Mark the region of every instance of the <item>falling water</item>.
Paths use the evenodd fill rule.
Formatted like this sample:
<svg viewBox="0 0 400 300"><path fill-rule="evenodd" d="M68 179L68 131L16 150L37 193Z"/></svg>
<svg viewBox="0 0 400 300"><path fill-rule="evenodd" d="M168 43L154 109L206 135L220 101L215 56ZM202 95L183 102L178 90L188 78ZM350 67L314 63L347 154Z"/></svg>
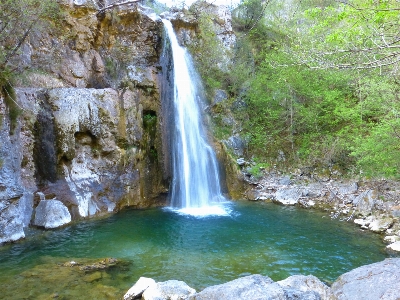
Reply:
<svg viewBox="0 0 400 300"><path fill-rule="evenodd" d="M173 90L169 96L173 97L173 119L171 129L171 155L173 179L171 186L171 206L184 213L195 215L204 215L227 214L221 203L227 200L222 196L216 157L214 151L207 142L202 123L202 118L199 105L201 100L200 85L190 57L185 48L180 46L170 21L163 20L172 52L173 70L172 68Z"/></svg>

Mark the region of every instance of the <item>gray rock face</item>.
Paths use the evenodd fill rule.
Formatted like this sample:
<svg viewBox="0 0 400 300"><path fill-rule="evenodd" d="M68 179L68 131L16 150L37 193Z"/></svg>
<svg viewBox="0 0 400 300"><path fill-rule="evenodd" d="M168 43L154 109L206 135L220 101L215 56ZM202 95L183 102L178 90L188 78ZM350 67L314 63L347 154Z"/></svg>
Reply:
<svg viewBox="0 0 400 300"><path fill-rule="evenodd" d="M400 258L385 259L384 261L360 267L342 275L334 282L331 288L333 299L344 300L362 300L369 299L392 300L399 299L400 291Z"/></svg>
<svg viewBox="0 0 400 300"><path fill-rule="evenodd" d="M223 90L219 89L216 89L214 93L213 104L217 104L222 102L226 100L228 97L227 92Z"/></svg>
<svg viewBox="0 0 400 300"><path fill-rule="evenodd" d="M131 90L57 88L49 90L22 88L17 90L17 101L24 110L12 134L10 134L10 122L1 98L0 107L2 113L0 153L0 243L24 238L23 228L29 225L34 207L34 194L41 191L46 199L56 198L69 208L70 216L74 219L112 212L125 206L147 207L156 204L153 197L166 189L161 183L162 173L159 169L159 161L144 162L151 146L154 152L162 146L156 144L157 129L153 127L153 135L143 128L143 110L151 111L156 115L158 98L141 94L139 89ZM45 221L38 221L37 225L50 228ZM140 183L142 178L146 183Z"/></svg>
<svg viewBox="0 0 400 300"><path fill-rule="evenodd" d="M282 280L277 282L281 287L295 289L302 292L311 292L317 294L318 299L325 300L329 300L330 294L331 296L330 288L322 282L316 277L311 275L306 276L304 275L294 275ZM314 294L309 294L312 295ZM296 298L299 299L301 298Z"/></svg>
<svg viewBox="0 0 400 300"><path fill-rule="evenodd" d="M0 97L0 243L18 240L25 237L23 228L29 224L32 212L33 196L31 185L24 186L24 168L20 165L23 165L25 140L18 137L23 135L21 128L17 126L11 130L12 125L8 117L7 109L4 102L4 99Z"/></svg>
<svg viewBox="0 0 400 300"><path fill-rule="evenodd" d="M161 282L151 285L145 290L142 296L142 300L180 300L187 299L196 292L193 288L189 287L185 282L181 281L173 280L168 280L170 281Z"/></svg>
<svg viewBox="0 0 400 300"><path fill-rule="evenodd" d="M227 148L231 149L236 156L243 156L246 146L246 142L238 135L234 135L223 141L223 142L227 147Z"/></svg>
<svg viewBox="0 0 400 300"><path fill-rule="evenodd" d="M56 228L71 222L71 216L69 212L67 207L61 202L57 200L42 200L36 208L35 213L34 225L46 228L47 229L52 228Z"/></svg>
<svg viewBox="0 0 400 300"><path fill-rule="evenodd" d="M251 275L234 280L224 284L209 287L198 293L188 298L191 300L230 300L234 299L239 300L244 300L253 299L251 300L287 299L284 291L282 287L267 276L257 275Z"/></svg>

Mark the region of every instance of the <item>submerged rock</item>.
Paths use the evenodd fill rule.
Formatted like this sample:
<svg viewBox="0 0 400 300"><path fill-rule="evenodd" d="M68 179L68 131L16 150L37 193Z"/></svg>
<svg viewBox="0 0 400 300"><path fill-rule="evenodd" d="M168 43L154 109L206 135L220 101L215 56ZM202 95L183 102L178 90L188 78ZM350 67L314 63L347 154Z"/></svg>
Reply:
<svg viewBox="0 0 400 300"><path fill-rule="evenodd" d="M85 271L95 271L107 269L114 266L118 264L119 262L117 259L113 258L106 258L101 260L90 264L86 264L79 267L80 270Z"/></svg>
<svg viewBox="0 0 400 300"><path fill-rule="evenodd" d="M62 226L71 222L71 216L69 212L67 207L60 201L56 200L41 200L35 211L35 218L33 224L40 227L43 227L47 229L52 228L56 228Z"/></svg>

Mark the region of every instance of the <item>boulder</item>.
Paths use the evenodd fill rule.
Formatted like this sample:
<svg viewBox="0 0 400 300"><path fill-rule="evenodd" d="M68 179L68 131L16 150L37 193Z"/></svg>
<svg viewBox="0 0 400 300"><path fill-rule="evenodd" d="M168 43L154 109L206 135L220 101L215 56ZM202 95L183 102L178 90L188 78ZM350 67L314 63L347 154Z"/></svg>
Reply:
<svg viewBox="0 0 400 300"><path fill-rule="evenodd" d="M299 188L284 188L286 189L281 189L276 192L274 202L285 205L295 205L297 204L299 199L302 195L302 190Z"/></svg>
<svg viewBox="0 0 400 300"><path fill-rule="evenodd" d="M345 300L362 300L369 299L392 300L399 299L400 291L400 258L390 258L380 262L360 267L342 275L331 285L332 299Z"/></svg>
<svg viewBox="0 0 400 300"><path fill-rule="evenodd" d="M315 292L319 296L321 300L328 300L330 296L331 292L329 287L322 282L316 277L312 275L304 276L306 275L294 275L282 280L277 282L280 286L284 288L295 289L302 292Z"/></svg>
<svg viewBox="0 0 400 300"><path fill-rule="evenodd" d="M130 288L124 296L124 300L128 300L135 299L141 296L143 293L149 286L154 285L156 284L155 280L151 278L144 277L140 277L138 281Z"/></svg>
<svg viewBox="0 0 400 300"><path fill-rule="evenodd" d="M287 186L291 184L292 183L290 177L291 176L285 176L281 178L280 178L278 183L281 185Z"/></svg>
<svg viewBox="0 0 400 300"><path fill-rule="evenodd" d="M396 242L390 244L386 247L388 250L397 251L395 252L400 252L400 241L396 241Z"/></svg>
<svg viewBox="0 0 400 300"><path fill-rule="evenodd" d="M191 295L192 295L196 292L194 288L189 287L186 283L182 281L172 280L168 280L168 281L156 283L151 285L144 291L142 296L142 300L180 300L187 299Z"/></svg>
<svg viewBox="0 0 400 300"><path fill-rule="evenodd" d="M377 193L372 190L368 190L363 192L352 201L355 206L357 207L357 211L361 214L366 216L366 215L370 214L375 204L375 202L377 198Z"/></svg>
<svg viewBox="0 0 400 300"><path fill-rule="evenodd" d="M266 276L258 275L252 275L244 277L219 285L211 286L196 294L189 297L188 299L193 300L246 300L253 299L251 300L272 299L287 299L285 296L285 292L281 286L273 281L272 279Z"/></svg>
<svg viewBox="0 0 400 300"><path fill-rule="evenodd" d="M37 226L47 228L45 229L52 228L56 228L71 222L71 216L67 208L61 201L57 200L41 200L35 211L35 218L33 224Z"/></svg>
<svg viewBox="0 0 400 300"><path fill-rule="evenodd" d="M396 242L399 241L400 241L400 237L395 235L388 235L390 236L386 236L384 239L384 242L391 244Z"/></svg>
<svg viewBox="0 0 400 300"><path fill-rule="evenodd" d="M374 232L380 233L385 231L392 225L394 221L393 218L389 217L382 217L384 218L380 218L373 221L369 224L369 229Z"/></svg>
<svg viewBox="0 0 400 300"><path fill-rule="evenodd" d="M358 186L357 182L353 182L351 183L344 183L334 184L333 187L337 189L340 194L340 195L344 195L351 194L357 192L358 188Z"/></svg>
<svg viewBox="0 0 400 300"><path fill-rule="evenodd" d="M374 216L368 216L368 217L360 219L356 219L355 218L354 223L359 225L364 229L368 229L368 226L373 222L376 220Z"/></svg>
<svg viewBox="0 0 400 300"><path fill-rule="evenodd" d="M232 135L234 136L230 136L227 140L223 140L223 142L227 147L229 149L237 156L243 156L246 146L246 141L243 139L238 135Z"/></svg>

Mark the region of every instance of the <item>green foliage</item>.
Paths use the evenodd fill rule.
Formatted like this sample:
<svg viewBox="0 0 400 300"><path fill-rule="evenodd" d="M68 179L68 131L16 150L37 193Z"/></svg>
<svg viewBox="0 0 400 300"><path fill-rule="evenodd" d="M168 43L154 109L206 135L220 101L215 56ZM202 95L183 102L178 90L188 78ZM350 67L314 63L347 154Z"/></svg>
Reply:
<svg viewBox="0 0 400 300"><path fill-rule="evenodd" d="M337 1L307 0L295 3L286 1L265 2L251 0L243 2L234 12L234 26L238 33L237 47L234 51L234 62L225 75L225 87L237 101L245 100L245 105L238 109L230 110L227 106L214 113L214 120L219 125L215 132L224 138L232 134L223 122L224 114L231 113L240 124L241 134L249 142L248 155L259 157L259 161L274 163L280 166L308 166L324 168L338 168L343 172L357 169L366 176L398 177L400 161L399 149L400 127L399 84L396 76L398 55L396 51L400 42L396 40L400 16L393 0L375 1L355 0L345 4ZM259 22L253 23L263 4L268 3L268 7ZM257 177L260 168L255 167L250 170Z"/></svg>
<svg viewBox="0 0 400 300"><path fill-rule="evenodd" d="M264 12L266 7L270 1L250 0L246 0L241 2L241 4L233 10L232 15L232 23L235 30L242 32L248 32L253 29L258 27L263 26L262 20L264 16Z"/></svg>
<svg viewBox="0 0 400 300"><path fill-rule="evenodd" d="M18 69L18 63L13 63L13 58L19 54L20 48L32 31L41 27L49 27L50 24L54 25L59 22L61 13L57 2L50 0L20 0L16 1L8 0L2 0L0 4L0 87L1 93L4 97L7 106L11 124L10 132L13 132L19 115L21 111L15 101L15 94L12 85L17 73L22 71Z"/></svg>
<svg viewBox="0 0 400 300"><path fill-rule="evenodd" d="M249 174L250 174L256 179L258 179L262 177L264 173L263 174L263 170L267 169L271 166L267 163L259 163L261 162L257 163L253 166L251 167L247 170Z"/></svg>
<svg viewBox="0 0 400 300"><path fill-rule="evenodd" d="M22 111L16 102L15 103L16 95L12 85L8 82L2 86L1 89L1 93L4 97L5 103L7 105L9 118L10 120L10 134L13 134L15 128L17 124L18 118L22 112Z"/></svg>
<svg viewBox="0 0 400 300"><path fill-rule="evenodd" d="M117 79L118 75L118 62L114 59L110 57L106 57L105 60L105 68L106 72L111 79Z"/></svg>
<svg viewBox="0 0 400 300"><path fill-rule="evenodd" d="M194 54L195 61L197 69L203 81L206 91L210 96L214 89L221 88L224 83L226 75L224 71L225 65L223 61L226 55L225 56L224 48L219 41L215 32L213 22L214 18L215 17L203 11L198 18L199 34L197 42L193 43L189 47L190 52Z"/></svg>
<svg viewBox="0 0 400 300"><path fill-rule="evenodd" d="M0 69L3 69L7 64L17 53L22 44L32 31L37 28L43 26L49 27L49 23L55 23L59 22L61 13L57 2L50 0L20 0L16 1L10 0L1 0L0 5Z"/></svg>
<svg viewBox="0 0 400 300"><path fill-rule="evenodd" d="M400 118L396 117L395 119L387 120L371 126L369 134L366 136L358 136L356 140L356 146L353 147L352 155L357 158L357 164L366 176L377 177L375 176L394 177L400 178Z"/></svg>
<svg viewBox="0 0 400 300"><path fill-rule="evenodd" d="M159 14L168 10L168 7L164 4L160 2L153 0L144 0L143 3L145 5L152 8L157 14Z"/></svg>

